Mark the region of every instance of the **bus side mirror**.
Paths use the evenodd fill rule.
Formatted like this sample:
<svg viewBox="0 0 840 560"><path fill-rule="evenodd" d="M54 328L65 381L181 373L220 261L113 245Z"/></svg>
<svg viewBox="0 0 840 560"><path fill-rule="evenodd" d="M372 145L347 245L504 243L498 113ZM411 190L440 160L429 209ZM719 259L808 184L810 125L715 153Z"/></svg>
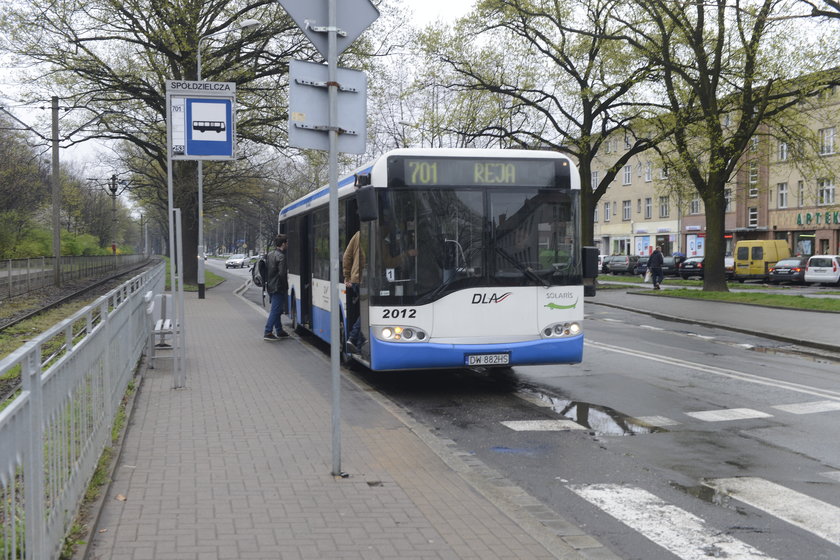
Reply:
<svg viewBox="0 0 840 560"><path fill-rule="evenodd" d="M596 294L596 287L595 280L598 275L598 259L599 251L597 247L582 247L582 272L584 292L584 297L594 297Z"/></svg>
<svg viewBox="0 0 840 560"><path fill-rule="evenodd" d="M368 185L360 188L356 191L356 196L358 208L359 219L363 222L368 222L377 220L378 216L378 206L376 193L374 187Z"/></svg>

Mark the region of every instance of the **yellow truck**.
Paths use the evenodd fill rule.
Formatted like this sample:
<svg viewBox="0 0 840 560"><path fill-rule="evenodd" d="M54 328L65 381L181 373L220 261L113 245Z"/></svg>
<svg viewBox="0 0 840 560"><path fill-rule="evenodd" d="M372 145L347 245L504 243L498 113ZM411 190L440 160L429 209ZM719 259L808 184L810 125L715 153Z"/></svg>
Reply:
<svg viewBox="0 0 840 560"><path fill-rule="evenodd" d="M750 240L737 242L735 249L735 279L742 283L748 279L761 279L765 281L769 280L769 269L782 259L790 257L791 253L787 242L783 240Z"/></svg>

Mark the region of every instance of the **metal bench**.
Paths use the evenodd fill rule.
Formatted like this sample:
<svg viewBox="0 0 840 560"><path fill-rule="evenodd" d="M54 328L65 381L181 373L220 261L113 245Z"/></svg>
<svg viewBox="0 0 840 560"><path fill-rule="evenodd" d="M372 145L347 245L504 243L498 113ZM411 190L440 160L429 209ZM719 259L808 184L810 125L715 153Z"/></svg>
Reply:
<svg viewBox="0 0 840 560"><path fill-rule="evenodd" d="M152 327L150 332L148 352L150 369L154 369L154 361L156 357L156 350L163 349L172 349L172 345L167 339L176 333L176 326L172 318L174 308L171 294L155 294L150 291L145 294L144 299L147 303L146 313L150 318ZM174 354L160 357L173 358Z"/></svg>

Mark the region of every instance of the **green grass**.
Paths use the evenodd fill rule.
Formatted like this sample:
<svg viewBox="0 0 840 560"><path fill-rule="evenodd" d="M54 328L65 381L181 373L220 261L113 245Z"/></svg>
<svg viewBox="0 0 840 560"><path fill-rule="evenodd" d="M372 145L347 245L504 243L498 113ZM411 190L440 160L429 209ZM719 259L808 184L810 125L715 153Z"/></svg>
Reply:
<svg viewBox="0 0 840 560"><path fill-rule="evenodd" d="M210 289L220 284L225 281L225 278L214 273L205 267L205 288ZM165 279L166 283L165 288L166 292L171 290L170 281L170 269L169 267L170 261L168 257L164 257L166 262ZM193 284L189 283L184 283L184 292L198 292L198 287L197 283Z"/></svg>
<svg viewBox="0 0 840 560"><path fill-rule="evenodd" d="M73 558L78 547L85 543L84 539L88 531L89 523L93 521L92 513L89 508L99 497L102 491L110 481L110 475L117 452L116 445L125 427L127 419L127 405L136 389L135 380L129 382L114 420L111 431L111 443L104 448L87 489L79 511L74 522L65 538L59 558L61 560L69 560Z"/></svg>
<svg viewBox="0 0 840 560"><path fill-rule="evenodd" d="M676 297L712 301L759 305L774 307L816 311L840 312L840 299L813 297L808 297L801 295L792 295L768 293L730 292L706 292L699 290L677 289L669 289L658 292L650 291L658 296Z"/></svg>
<svg viewBox="0 0 840 560"><path fill-rule="evenodd" d="M730 281L726 284L731 288L735 288L739 290L778 290L782 291L790 289L790 286L784 285L772 285L760 283L740 283L736 281ZM614 275L602 274L597 277L600 282L616 282L638 284L642 286L643 282L640 276L634 275ZM678 277L667 276L663 281L663 285L687 287L703 287L703 280L685 280ZM831 292L820 292L826 294L831 294Z"/></svg>

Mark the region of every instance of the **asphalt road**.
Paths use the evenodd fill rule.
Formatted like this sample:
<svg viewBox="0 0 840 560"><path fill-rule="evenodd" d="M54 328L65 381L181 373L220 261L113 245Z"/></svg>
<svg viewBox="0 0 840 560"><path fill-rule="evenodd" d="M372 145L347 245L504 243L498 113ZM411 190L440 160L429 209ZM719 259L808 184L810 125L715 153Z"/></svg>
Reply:
<svg viewBox="0 0 840 560"><path fill-rule="evenodd" d="M469 371L433 371L393 374L354 369L355 373L442 437L447 438L609 547L620 558L641 560L721 558L837 560L840 556L840 446L836 428L840 413L840 363L802 355L782 343L728 331L663 321L636 313L590 305L584 327L587 339L584 362L578 365L523 367L501 372ZM249 290L249 298L259 301L258 290ZM248 271L227 271L243 279Z"/></svg>
<svg viewBox="0 0 840 560"><path fill-rule="evenodd" d="M442 372L401 375L365 374L367 380L422 421L518 484L549 507L595 536L622 558L655 559L725 557L733 558L840 559L840 454L835 427L840 414L840 365L788 353L785 345L755 337L661 321L633 313L591 306L585 326L588 341L582 365L517 368L509 374ZM737 483L748 486L738 491L759 496L744 502L729 496L726 489ZM550 425L547 421L573 420L572 430ZM674 518L673 526L662 527L667 518Z"/></svg>

